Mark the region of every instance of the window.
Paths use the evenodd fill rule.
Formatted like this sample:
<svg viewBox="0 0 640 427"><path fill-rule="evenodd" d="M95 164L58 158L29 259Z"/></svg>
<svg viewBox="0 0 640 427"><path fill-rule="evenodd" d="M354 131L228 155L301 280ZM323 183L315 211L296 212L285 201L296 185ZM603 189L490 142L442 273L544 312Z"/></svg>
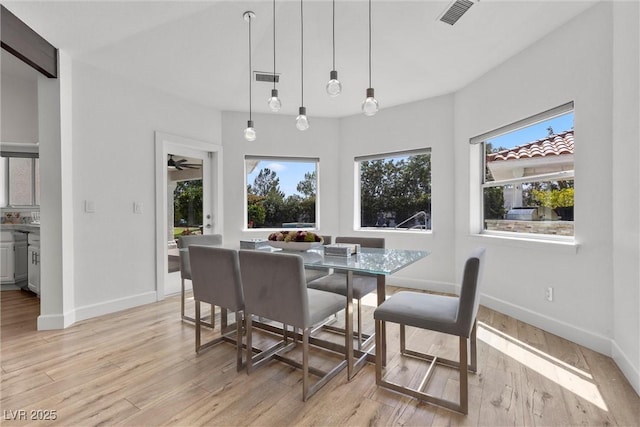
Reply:
<svg viewBox="0 0 640 427"><path fill-rule="evenodd" d="M431 229L431 153L429 149L415 150L354 158L359 174L359 220L361 228L369 228L426 231Z"/></svg>
<svg viewBox="0 0 640 427"><path fill-rule="evenodd" d="M574 236L574 154L575 148L573 102L475 138L470 142L482 144L483 175L481 185L483 209L481 208L483 232L527 233L533 237Z"/></svg>
<svg viewBox="0 0 640 427"><path fill-rule="evenodd" d="M5 207L8 206L38 206L40 202L39 163L39 158L23 157L2 157L0 160L0 172L3 178L1 205Z"/></svg>
<svg viewBox="0 0 640 427"><path fill-rule="evenodd" d="M317 229L317 218L318 158L294 158L245 156L246 185L246 223L248 228L308 228Z"/></svg>

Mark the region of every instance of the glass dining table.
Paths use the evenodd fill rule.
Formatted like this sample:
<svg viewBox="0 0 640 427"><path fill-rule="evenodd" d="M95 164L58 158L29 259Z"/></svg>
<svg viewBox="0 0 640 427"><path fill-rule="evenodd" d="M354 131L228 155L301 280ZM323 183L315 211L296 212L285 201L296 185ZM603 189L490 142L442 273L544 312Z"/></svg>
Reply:
<svg viewBox="0 0 640 427"><path fill-rule="evenodd" d="M360 350L354 349L353 326L353 273L363 273L377 276L377 306L386 300L386 277L393 274L414 263L428 256L431 252L420 250L368 248L361 248L359 253L349 256L334 256L324 255L323 246L302 251L283 251L283 253L294 253L302 256L305 267L331 269L345 273L346 281L345 321L345 345L311 336L310 344L325 348L345 355L345 362L348 380L352 379L367 362L375 362L375 351L382 351L384 364L386 364L386 329L382 329L383 338L382 342L385 348L375 349L372 345L374 341L373 333L367 337ZM254 326L261 327L272 332L279 332L277 328L257 321ZM242 250L256 250L276 252L283 250L268 246L257 249L240 249ZM227 244L221 246L233 249L239 249L239 245ZM180 256L188 256L187 248L180 250Z"/></svg>
<svg viewBox="0 0 640 427"><path fill-rule="evenodd" d="M329 256L324 254L323 248L317 248L298 253L303 257L305 267L320 268L331 268L345 273L347 290L345 312L345 346L338 345L324 340L315 340L309 342L332 350L344 352L347 363L347 375L349 380L354 377L367 361L375 362L375 354L371 345L374 341L374 334L369 335L359 351L353 348L353 273L363 273L377 276L377 306L386 300L386 277L395 273L429 255L430 251L399 249L361 248L359 253L349 256ZM386 363L386 330L383 326L382 332L383 336L382 342L385 348L374 350L383 352L383 363Z"/></svg>

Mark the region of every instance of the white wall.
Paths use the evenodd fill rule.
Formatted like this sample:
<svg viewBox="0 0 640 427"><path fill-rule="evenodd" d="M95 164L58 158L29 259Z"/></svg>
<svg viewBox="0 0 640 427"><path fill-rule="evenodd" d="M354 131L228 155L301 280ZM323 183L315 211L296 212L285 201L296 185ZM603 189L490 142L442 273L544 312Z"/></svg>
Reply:
<svg viewBox="0 0 640 427"><path fill-rule="evenodd" d="M472 247L481 244L488 248L484 287L484 304L606 354L610 354L610 339L613 333L613 307L612 280L613 276L612 177L612 16L610 3L603 3L590 9L460 91L456 93L455 142L456 196L456 252L459 259ZM576 250L552 244L528 244L471 236L475 231L470 227L469 212L478 210L478 188L471 185L470 164L479 161L470 155L469 138L568 102L575 101L575 129L576 141L575 164L576 181L575 198L575 239L579 246ZM544 290L548 286L554 286L554 302L546 302Z"/></svg>
<svg viewBox="0 0 640 427"><path fill-rule="evenodd" d="M455 177L453 167L453 95L448 95L385 109L383 99L379 99L383 107L374 117L367 117L361 114L341 119L340 150L340 179L343 184L339 195L340 215L340 235L352 235L385 237L385 247L428 250L433 252L430 256L388 278L387 283L452 292L455 275L452 257L454 246L454 212L453 197ZM431 148L432 174L432 233L401 231L354 231L354 217L359 216L359 212L354 213L354 157L414 149Z"/></svg>
<svg viewBox="0 0 640 427"><path fill-rule="evenodd" d="M639 103L640 85L640 36L639 32L640 8L638 2L615 2L613 6L613 128L612 148L613 152L612 214L613 228L613 341L612 357L634 386L640 392L640 215L640 176L638 166L640 159L639 139L640 107Z"/></svg>
<svg viewBox="0 0 640 427"><path fill-rule="evenodd" d="M75 251L75 305L78 318L94 316L100 313L155 300L156 279L155 274L155 171L154 130L205 141L220 142L221 120L219 111L198 106L187 101L146 88L76 61L73 70L73 188ZM84 213L84 200L95 201L96 213ZM133 201L143 203L143 214L133 214Z"/></svg>
<svg viewBox="0 0 640 427"><path fill-rule="evenodd" d="M321 159L318 171L319 181L319 201L321 209L319 215L320 233L335 236L339 228L339 211L337 193L341 190L338 173L340 164L339 149L339 120L310 117L310 128L302 133L295 128L295 117L275 114L253 114L258 139L249 143L244 139L243 132L247 124L248 117L247 113L222 112L222 139L224 150L224 242L237 242L242 238L266 238L268 233L259 229L247 229L245 224L244 203L245 192L244 155L252 155L302 157L316 157Z"/></svg>
<svg viewBox="0 0 640 427"><path fill-rule="evenodd" d="M37 143L39 139L38 128L38 88L37 81L32 78L27 79L10 73L3 73L0 80L1 110L0 142Z"/></svg>

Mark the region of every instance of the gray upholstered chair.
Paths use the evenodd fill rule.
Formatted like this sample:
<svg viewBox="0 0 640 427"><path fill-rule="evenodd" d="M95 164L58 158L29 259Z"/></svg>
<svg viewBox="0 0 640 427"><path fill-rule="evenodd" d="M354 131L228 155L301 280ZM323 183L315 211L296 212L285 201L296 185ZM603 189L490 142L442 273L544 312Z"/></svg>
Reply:
<svg viewBox="0 0 640 427"><path fill-rule="evenodd" d="M377 289L378 280L384 281L384 276L378 277L374 275L369 275L361 273L353 273L353 296L357 301L357 347L360 351L363 342L362 323L362 306L361 301L363 297ZM335 293L346 296L347 292L346 285L346 275L344 272L336 271L334 273L309 282L308 285L311 288ZM368 248L385 248L385 238L351 237L336 237L336 243L347 243L360 244L361 247Z"/></svg>
<svg viewBox="0 0 640 427"><path fill-rule="evenodd" d="M195 341L196 353L226 340L236 344L237 353L237 372L242 369L242 335L244 300L238 253L236 250L228 249L212 246L206 246L190 245L188 250L190 255L193 290L195 305ZM200 306L201 302L209 303L213 306L220 306L225 315L221 315L220 336L204 344L201 344L201 327ZM235 339L226 337L235 330L226 324L226 309L235 312L235 329L236 335Z"/></svg>
<svg viewBox="0 0 640 427"><path fill-rule="evenodd" d="M185 280L191 280L191 270L189 252L187 251L180 251L181 292L181 318L185 321L194 322L195 318L185 315ZM179 237L177 242L178 248L183 249L187 248L191 245L222 245L222 236L218 234L209 234L207 235L188 235ZM215 306L211 305L211 317L210 322L203 321L202 324L212 328L215 326Z"/></svg>
<svg viewBox="0 0 640 427"><path fill-rule="evenodd" d="M308 283L321 277L327 276L330 272L329 268L319 267L305 267L305 278ZM323 235L323 245L331 244L332 240L332 236L328 235Z"/></svg>
<svg viewBox="0 0 640 427"><path fill-rule="evenodd" d="M438 295L407 291L399 292L391 296L374 311L376 334L376 349L384 348L381 333L384 322L391 322L400 324L400 354L428 361L432 363L417 389L395 383L383 378L382 352L376 350L376 383L380 386L399 392L466 414L468 410L468 370L477 371L476 331L480 287L484 262L485 248L478 248L473 251L465 263L460 297ZM431 330L459 337L459 361L450 360L406 349L405 326ZM433 366L437 363L459 369L459 403L434 396L423 391L434 371ZM471 364L467 363L467 340L470 341Z"/></svg>
<svg viewBox="0 0 640 427"><path fill-rule="evenodd" d="M303 402L309 398L344 367L345 359L327 373L309 366L309 348L310 328L339 311L345 309L346 303L345 298L336 294L307 288L304 273L303 258L299 255L246 250L241 250L239 254L245 301L245 313L247 360L247 373L250 374L254 369L275 358L298 368L302 368ZM253 356L252 333L252 315L283 323L283 339L270 348L264 350ZM298 329L302 329L302 363L286 358L283 354L296 346L299 338ZM321 378L310 385L309 373ZM288 330L288 326L293 326L293 331Z"/></svg>

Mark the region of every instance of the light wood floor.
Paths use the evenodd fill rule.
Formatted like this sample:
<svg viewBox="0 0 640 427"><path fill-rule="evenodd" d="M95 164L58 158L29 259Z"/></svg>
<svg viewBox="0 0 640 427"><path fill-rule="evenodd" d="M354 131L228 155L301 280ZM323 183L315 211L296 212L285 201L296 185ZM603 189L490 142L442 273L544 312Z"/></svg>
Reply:
<svg viewBox="0 0 640 427"><path fill-rule="evenodd" d="M301 402L301 372L276 361L247 376L245 372L235 373L234 346L224 343L199 355L194 354L194 327L179 320L179 297L171 297L161 302L81 322L61 331L35 331L39 300L26 291L1 292L1 425L121 425L142 426L165 425L239 425L272 426L306 425L335 426L399 425L408 426L455 425L539 425L550 426L587 425L639 425L640 400L611 359L492 310L481 308L479 315L478 373L470 375L469 415L464 416L376 387L374 366L367 366L350 383L342 372L307 402ZM419 383L422 365L397 356L397 327L389 326L389 370L391 375ZM441 335L414 331L408 338L417 349L438 351L449 357L456 357L456 341ZM429 385L429 391L449 396L457 390L457 374L442 367ZM32 415L47 415L35 410L55 411L56 419L47 421L30 420ZM315 357L311 363L322 364L331 361L331 357ZM24 409L27 421L14 419ZM366 327L372 329L369 307Z"/></svg>

